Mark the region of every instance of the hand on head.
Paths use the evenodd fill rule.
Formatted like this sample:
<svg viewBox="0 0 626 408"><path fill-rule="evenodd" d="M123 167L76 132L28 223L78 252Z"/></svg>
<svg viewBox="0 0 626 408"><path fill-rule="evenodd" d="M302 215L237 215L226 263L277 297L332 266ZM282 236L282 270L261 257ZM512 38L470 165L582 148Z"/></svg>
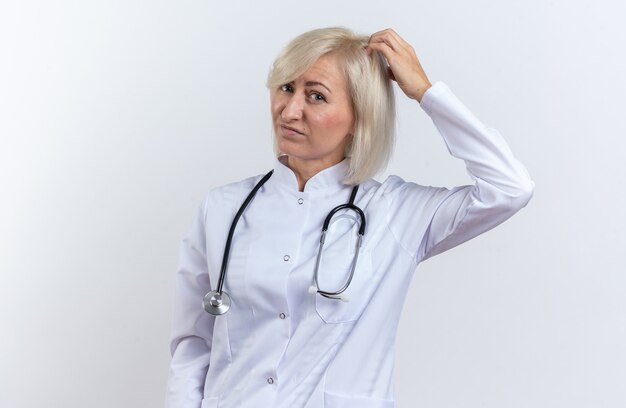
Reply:
<svg viewBox="0 0 626 408"><path fill-rule="evenodd" d="M402 90L407 96L420 102L424 93L431 86L432 86L417 57L414 48L402 38L392 29L385 29L371 35L366 50L369 55L373 51L379 51L385 58L389 66L389 74L391 79L395 81Z"/></svg>

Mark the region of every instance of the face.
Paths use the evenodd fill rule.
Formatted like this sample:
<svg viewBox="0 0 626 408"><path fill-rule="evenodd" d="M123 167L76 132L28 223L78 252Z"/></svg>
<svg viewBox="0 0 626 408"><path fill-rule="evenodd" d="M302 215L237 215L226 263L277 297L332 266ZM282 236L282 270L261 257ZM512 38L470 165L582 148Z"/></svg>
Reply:
<svg viewBox="0 0 626 408"><path fill-rule="evenodd" d="M344 158L345 149L352 137L354 125L354 117L346 80L337 63L335 55L328 54L319 58L310 69L290 83L284 84L277 89L271 91L271 108L276 140L280 151L288 155L291 159L316 161L329 166L339 162Z"/></svg>

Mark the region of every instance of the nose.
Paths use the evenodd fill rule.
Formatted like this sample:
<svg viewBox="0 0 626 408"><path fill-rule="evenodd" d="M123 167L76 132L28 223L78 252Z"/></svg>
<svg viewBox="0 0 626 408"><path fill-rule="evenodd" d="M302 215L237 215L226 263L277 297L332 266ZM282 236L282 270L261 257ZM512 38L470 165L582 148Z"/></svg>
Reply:
<svg viewBox="0 0 626 408"><path fill-rule="evenodd" d="M281 112L281 118L285 121L289 121L302 119L303 115L303 111L304 105L303 98L297 94L292 94L287 100Z"/></svg>

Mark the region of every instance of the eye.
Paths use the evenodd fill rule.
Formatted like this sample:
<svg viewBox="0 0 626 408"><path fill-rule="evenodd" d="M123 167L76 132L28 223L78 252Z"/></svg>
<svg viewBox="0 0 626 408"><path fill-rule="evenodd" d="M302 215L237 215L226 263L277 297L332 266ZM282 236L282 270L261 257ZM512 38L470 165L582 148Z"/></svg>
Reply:
<svg viewBox="0 0 626 408"><path fill-rule="evenodd" d="M279 89L284 92L293 92L293 88L291 84L283 84L285 85L281 85Z"/></svg>
<svg viewBox="0 0 626 408"><path fill-rule="evenodd" d="M317 92L312 92L309 96L316 102L325 102L326 100L326 98L321 94Z"/></svg>

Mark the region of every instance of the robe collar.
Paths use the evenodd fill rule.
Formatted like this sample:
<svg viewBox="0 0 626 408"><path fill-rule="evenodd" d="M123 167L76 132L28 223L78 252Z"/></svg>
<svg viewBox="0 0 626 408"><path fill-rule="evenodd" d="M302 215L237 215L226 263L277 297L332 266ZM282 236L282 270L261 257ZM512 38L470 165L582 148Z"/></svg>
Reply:
<svg viewBox="0 0 626 408"><path fill-rule="evenodd" d="M321 190L334 189L338 190L346 186L343 181L349 169L349 158L347 157L340 162L321 171L316 174L306 182L303 193L315 192ZM275 159L274 171L267 183L291 190L298 193L298 184L296 175L287 165L287 155L281 155Z"/></svg>

